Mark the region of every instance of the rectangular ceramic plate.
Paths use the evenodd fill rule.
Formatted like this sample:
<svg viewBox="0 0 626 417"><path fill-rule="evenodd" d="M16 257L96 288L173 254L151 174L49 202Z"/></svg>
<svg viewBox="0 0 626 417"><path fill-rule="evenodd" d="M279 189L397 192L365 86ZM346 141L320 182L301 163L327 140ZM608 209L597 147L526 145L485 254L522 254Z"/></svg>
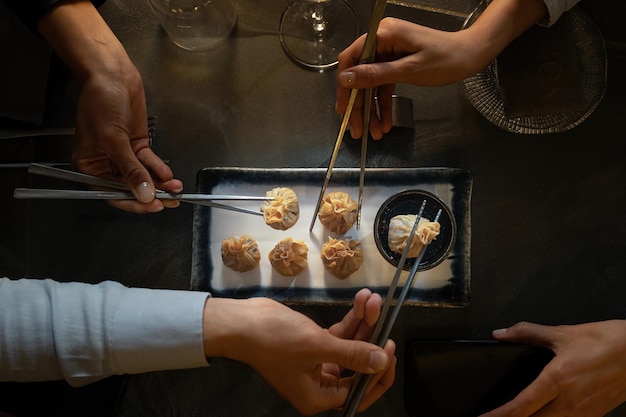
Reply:
<svg viewBox="0 0 626 417"><path fill-rule="evenodd" d="M365 176L365 185L360 229L352 228L344 236L360 240L364 251L364 261L359 270L344 280L337 279L324 269L320 256L320 248L330 234L317 219L311 233L309 229L326 170L297 168L281 169L234 168L205 168L198 173L198 192L220 194L257 195L264 196L266 192L276 187L289 187L297 193L300 207L300 218L293 227L285 231L275 230L265 224L264 217L202 206L194 206L192 289L211 292L215 296L237 298L260 296L269 297L288 304L350 304L357 290L366 287L384 296L396 268L384 259L375 245L373 226L375 217L381 205L391 196L405 190L424 190L434 193L446 203L453 213L457 228L457 236L451 252L443 262L431 269L420 272L405 304L453 307L461 307L469 304L470 270L470 202L472 183L471 176L468 170L445 168L386 169L367 169ZM225 267L221 259L221 241L231 236L244 234L252 235L259 245L261 260L258 267L245 273L236 272ZM272 270L267 255L277 242L287 237L305 242L308 247L308 268L294 277L285 277ZM350 168L335 168L326 192L345 191L357 201L358 195L359 170ZM259 211L261 206L258 202L237 202L233 205ZM400 285L406 280L407 271L402 273Z"/></svg>

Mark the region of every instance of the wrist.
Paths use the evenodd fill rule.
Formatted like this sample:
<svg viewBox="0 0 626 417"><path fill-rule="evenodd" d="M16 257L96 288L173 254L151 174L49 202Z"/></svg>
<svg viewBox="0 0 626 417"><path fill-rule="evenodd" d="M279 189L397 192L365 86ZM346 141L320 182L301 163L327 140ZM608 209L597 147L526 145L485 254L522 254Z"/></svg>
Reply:
<svg viewBox="0 0 626 417"><path fill-rule="evenodd" d="M237 355L235 350L239 344L239 340L243 330L240 328L245 325L246 319L244 315L246 300L225 299L212 297L207 299L204 309L203 316L203 338L204 350L206 358L219 357L233 359L237 359Z"/></svg>
<svg viewBox="0 0 626 417"><path fill-rule="evenodd" d="M497 55L492 46L488 44L485 40L478 37L476 33L473 33L470 26L470 28L457 32L451 34L456 37L456 43L455 50L459 51L459 55L453 65L457 72L458 76L456 77L459 81L474 75L489 65Z"/></svg>
<svg viewBox="0 0 626 417"><path fill-rule="evenodd" d="M547 15L547 9L543 0L493 0L472 26L467 29L468 37L472 43L471 47L477 60L482 66L479 70L490 63L514 40Z"/></svg>
<svg viewBox="0 0 626 417"><path fill-rule="evenodd" d="M285 342L281 333L287 331L286 327L294 325L294 318L300 317L287 307L271 299L260 297L245 299L209 298L205 305L203 317L203 341L206 358L219 357L231 359L250 364L260 363L262 356L274 351Z"/></svg>
<svg viewBox="0 0 626 417"><path fill-rule="evenodd" d="M60 3L48 12L40 21L37 28L42 36L81 82L91 77L120 77L133 76L137 71L124 48L91 2L87 0L68 0Z"/></svg>

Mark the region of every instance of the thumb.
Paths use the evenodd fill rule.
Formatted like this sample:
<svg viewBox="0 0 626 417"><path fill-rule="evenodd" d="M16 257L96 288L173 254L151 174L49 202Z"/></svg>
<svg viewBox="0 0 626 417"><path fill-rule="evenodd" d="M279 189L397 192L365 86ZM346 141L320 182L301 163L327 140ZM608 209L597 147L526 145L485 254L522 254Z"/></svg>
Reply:
<svg viewBox="0 0 626 417"><path fill-rule="evenodd" d="M367 342L355 340L348 340L332 337L333 342L328 344L328 358L327 362L335 363L341 367L365 374L374 374L384 371L390 363L390 359L387 353L381 348L373 344Z"/></svg>
<svg viewBox="0 0 626 417"><path fill-rule="evenodd" d="M509 328L494 330L492 333L493 337L501 341L525 343L541 347L552 348L555 344L559 333L554 330L558 327L548 326L526 322L520 322Z"/></svg>
<svg viewBox="0 0 626 417"><path fill-rule="evenodd" d="M117 148L115 153L111 152L110 157L118 168L125 182L137 200L143 203L148 203L154 200L156 194L156 190L150 174L139 160L126 140L122 141L124 148L122 149Z"/></svg>
<svg viewBox="0 0 626 417"><path fill-rule="evenodd" d="M124 170L122 174L125 179L128 186L137 200L143 203L148 203L154 200L156 193L155 187L147 170L139 163L129 163L123 164Z"/></svg>

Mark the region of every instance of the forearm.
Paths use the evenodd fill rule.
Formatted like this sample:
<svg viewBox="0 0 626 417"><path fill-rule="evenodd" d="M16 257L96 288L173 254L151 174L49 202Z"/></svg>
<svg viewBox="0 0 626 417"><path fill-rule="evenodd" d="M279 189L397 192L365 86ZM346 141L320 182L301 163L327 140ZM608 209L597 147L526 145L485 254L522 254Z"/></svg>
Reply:
<svg viewBox="0 0 626 417"><path fill-rule="evenodd" d="M478 52L475 58L480 70L493 61L506 46L535 24L547 16L547 10L544 0L493 0L475 23L466 30L467 37L474 45L472 49Z"/></svg>
<svg viewBox="0 0 626 417"><path fill-rule="evenodd" d="M152 371L207 366L202 343L202 312L208 294L197 292L127 288L115 282L106 282L96 285L77 283L61 283L50 280L11 280L0 277L0 381L36 381L64 379L77 387L115 374L138 373Z"/></svg>
<svg viewBox="0 0 626 417"><path fill-rule="evenodd" d="M43 16L60 2L59 0L4 0L4 2L12 8L16 14L22 21L25 24L34 32L36 32L36 27L41 17ZM106 0L93 0L94 5L97 7L101 5Z"/></svg>
<svg viewBox="0 0 626 417"><path fill-rule="evenodd" d="M122 45L92 3L87 0L68 0L59 3L42 17L37 25L37 29L41 35L59 56L64 61L79 80L98 75L115 76L137 75L135 68Z"/></svg>

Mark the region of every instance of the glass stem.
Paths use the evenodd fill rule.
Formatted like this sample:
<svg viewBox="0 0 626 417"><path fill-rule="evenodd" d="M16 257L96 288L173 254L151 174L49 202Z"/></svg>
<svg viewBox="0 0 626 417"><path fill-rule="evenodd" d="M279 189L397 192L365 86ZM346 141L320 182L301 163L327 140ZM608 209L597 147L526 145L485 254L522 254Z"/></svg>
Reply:
<svg viewBox="0 0 626 417"><path fill-rule="evenodd" d="M324 1L316 1L314 9L311 14L311 16L313 23L313 30L315 34L316 34L318 38L322 38L326 27L326 21L324 15L323 5Z"/></svg>

